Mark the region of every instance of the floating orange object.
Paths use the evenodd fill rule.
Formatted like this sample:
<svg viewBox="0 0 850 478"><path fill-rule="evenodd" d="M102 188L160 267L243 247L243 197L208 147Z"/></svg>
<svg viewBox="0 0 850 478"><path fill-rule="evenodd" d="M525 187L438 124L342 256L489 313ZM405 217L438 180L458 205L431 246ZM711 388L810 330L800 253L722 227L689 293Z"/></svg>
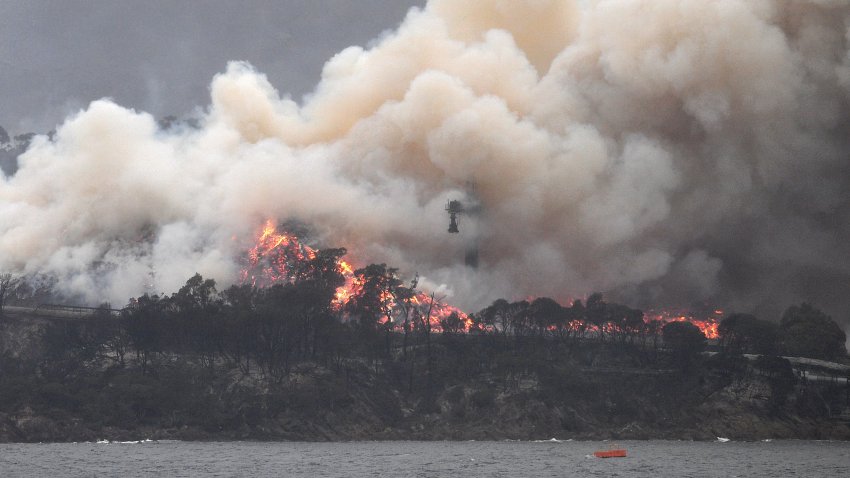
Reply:
<svg viewBox="0 0 850 478"><path fill-rule="evenodd" d="M624 449L608 449L610 450L595 451L594 456L601 458L623 457L627 457L627 451Z"/></svg>

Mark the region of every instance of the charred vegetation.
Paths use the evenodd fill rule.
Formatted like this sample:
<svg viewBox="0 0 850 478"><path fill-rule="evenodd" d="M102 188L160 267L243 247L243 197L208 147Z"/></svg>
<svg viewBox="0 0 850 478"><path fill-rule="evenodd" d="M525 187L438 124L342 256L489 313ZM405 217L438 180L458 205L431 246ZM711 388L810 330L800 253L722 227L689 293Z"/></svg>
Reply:
<svg viewBox="0 0 850 478"><path fill-rule="evenodd" d="M475 314L437 313L433 294L421 301L416 281L404 283L394 269L378 263L349 272L355 283L342 303L339 298L348 273L339 266L344 248L309 253L290 277L264 287L246 283L218 291L215 281L196 275L172 296L144 295L133 300L117 315L105 305L86 318L62 319L35 318L17 310L3 321L0 376L0 441L44 441L139 437L197 439L457 439L570 437L585 438L767 438L772 437L849 438L850 430L839 418L847 403L846 365L824 384L781 357L788 352L847 362L845 350L835 351L840 338L824 315L808 304L788 309L780 325L733 313L719 325L719 338L708 342L699 327L679 320L661 324L638 310L605 301L599 293L565 307L548 298L513 302L499 300Z"/></svg>

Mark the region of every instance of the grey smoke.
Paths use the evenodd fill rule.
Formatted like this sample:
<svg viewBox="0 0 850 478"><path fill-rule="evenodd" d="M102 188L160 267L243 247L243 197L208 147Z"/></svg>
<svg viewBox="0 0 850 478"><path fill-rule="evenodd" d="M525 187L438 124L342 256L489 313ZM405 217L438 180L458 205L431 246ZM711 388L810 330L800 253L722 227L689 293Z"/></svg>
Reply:
<svg viewBox="0 0 850 478"><path fill-rule="evenodd" d="M809 299L844 321L850 308L850 161L850 108L850 4L820 0L766 1L467 1L433 0L423 9L412 9L401 26L368 47L349 47L327 61L315 91L299 104L274 88L268 78L246 63L233 63L211 83L211 105L200 115L200 127L161 131L152 116L105 101L94 102L61 125L53 142L39 137L21 158L18 173L0 182L0 260L5 268L56 274L66 294L118 303L150 286L151 271L158 290L172 291L196 271L226 283L236 280L239 254L264 218L296 218L313 226L321 243L348 247L357 262L386 262L423 275L423 284L450 294L460 306L479 307L498 297L549 296L563 300L596 291L637 306L711 303L774 318L785 306ZM447 235L446 200L462 196L467 181L474 180L483 212L457 235ZM463 267L464 241L474 233L481 236L481 269Z"/></svg>

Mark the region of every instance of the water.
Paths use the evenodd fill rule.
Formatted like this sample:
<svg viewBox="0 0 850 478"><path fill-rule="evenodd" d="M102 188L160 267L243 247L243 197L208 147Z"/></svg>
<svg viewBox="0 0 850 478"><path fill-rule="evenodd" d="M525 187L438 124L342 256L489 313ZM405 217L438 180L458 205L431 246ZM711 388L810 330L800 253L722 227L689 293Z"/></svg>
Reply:
<svg viewBox="0 0 850 478"><path fill-rule="evenodd" d="M376 477L380 476L399 477L581 477L588 476L621 477L850 477L850 442L782 441L745 443L645 441L625 441L617 443L630 452L626 459L597 459L592 456L593 450L609 448L606 442L372 442L328 443L186 442L166 441L142 443L0 444L0 476L4 478L56 477L149 476L174 477Z"/></svg>

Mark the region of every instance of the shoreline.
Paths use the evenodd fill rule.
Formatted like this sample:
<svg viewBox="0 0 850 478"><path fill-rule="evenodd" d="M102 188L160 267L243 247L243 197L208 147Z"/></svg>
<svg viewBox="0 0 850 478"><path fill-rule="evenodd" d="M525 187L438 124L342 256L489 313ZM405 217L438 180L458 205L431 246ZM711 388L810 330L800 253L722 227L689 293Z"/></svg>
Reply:
<svg viewBox="0 0 850 478"><path fill-rule="evenodd" d="M438 439L431 440L383 439L372 440L368 439L323 441L301 440L284 440L238 439L231 440L217 439L202 440L164 439L146 439L122 441L105 440L89 441L50 441L28 442L0 442L0 446L7 445L60 445L64 444L79 445L150 445L176 443L187 443L200 444L215 443L224 444L228 443L265 444L283 443L290 444L314 444L405 443L510 443L543 444L574 443L578 444L591 443L629 443L660 442L679 443L686 442L704 444L710 443L727 444L785 443L792 442L835 443L848 443L850 439L817 439L795 438L769 438L750 440L746 439L738 440L730 439L726 441L717 440L649 438L641 439L634 438L620 439L587 439L581 438L553 439L538 439L526 440L522 439L464 440Z"/></svg>

